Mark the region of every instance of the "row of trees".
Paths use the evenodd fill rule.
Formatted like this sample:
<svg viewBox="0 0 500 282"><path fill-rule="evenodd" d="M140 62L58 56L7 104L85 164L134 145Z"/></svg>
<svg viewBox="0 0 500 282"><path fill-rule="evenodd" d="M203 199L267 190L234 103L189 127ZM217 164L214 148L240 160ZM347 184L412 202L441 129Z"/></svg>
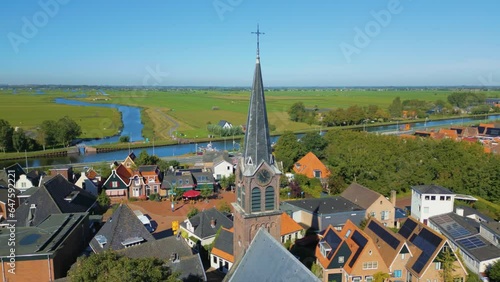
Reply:
<svg viewBox="0 0 500 282"><path fill-rule="evenodd" d="M310 141L298 140L292 132L287 132L281 136L276 144L275 151L276 160L283 161L284 171L289 171L295 162L307 152L312 151L325 161L332 170L332 176L329 180L329 186L333 192L341 192L350 183L355 181L385 195L389 194L390 190L406 192L414 185L422 185L434 183L448 188L457 193L477 195L493 202L500 201L500 186L497 181L500 177L500 156L484 153L483 148L480 144L473 144L466 142L458 142L446 139L441 141L432 139L405 139L395 136L380 135L346 130L331 130L323 137L316 133L305 134Z"/></svg>
<svg viewBox="0 0 500 282"><path fill-rule="evenodd" d="M27 136L22 128L17 128L16 130L12 127L8 121L0 119L0 149L4 152L9 152L16 151L18 152L27 150L28 151L36 150L40 148L39 144L33 139Z"/></svg>

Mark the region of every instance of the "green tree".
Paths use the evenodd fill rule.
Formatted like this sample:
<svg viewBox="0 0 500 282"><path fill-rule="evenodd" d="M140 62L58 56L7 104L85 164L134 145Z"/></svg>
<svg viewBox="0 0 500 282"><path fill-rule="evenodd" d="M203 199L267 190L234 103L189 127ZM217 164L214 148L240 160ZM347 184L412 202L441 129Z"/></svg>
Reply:
<svg viewBox="0 0 500 282"><path fill-rule="evenodd" d="M105 162L103 162L101 163L95 167L95 171L99 173L103 179L104 179L108 178L111 174L111 170L112 171L109 163Z"/></svg>
<svg viewBox="0 0 500 282"><path fill-rule="evenodd" d="M118 281L140 282L145 281L166 281L170 282L179 281L179 273L172 273L170 269L166 266L165 262L157 258L150 257L146 258L128 258L111 251L107 251L99 254L93 254L88 257L79 257L74 268L68 272L69 281L80 282L95 281L99 282Z"/></svg>
<svg viewBox="0 0 500 282"><path fill-rule="evenodd" d="M14 131L9 122L5 120L1 119L0 120L0 147L4 152L13 150L12 138Z"/></svg>
<svg viewBox="0 0 500 282"><path fill-rule="evenodd" d="M196 207L192 207L188 212L187 217L190 218L198 214L199 212L199 211Z"/></svg>
<svg viewBox="0 0 500 282"><path fill-rule="evenodd" d="M137 166L142 165L157 165L159 164L161 160L158 156L154 155L149 155L146 150L142 150L138 157L137 158L134 162Z"/></svg>
<svg viewBox="0 0 500 282"><path fill-rule="evenodd" d="M297 122L302 122L306 119L307 113L306 109L303 102L297 102L293 104L288 111L289 117L290 115L290 120Z"/></svg>
<svg viewBox="0 0 500 282"><path fill-rule="evenodd" d="M220 202L216 209L223 213L231 213L232 211L230 206L227 202L224 201Z"/></svg>
<svg viewBox="0 0 500 282"><path fill-rule="evenodd" d="M453 274L455 270L455 266L454 264L457 259L453 253L450 249L451 248L447 248L439 254L437 260L442 263L441 264L440 276L444 282L453 282L456 277Z"/></svg>
<svg viewBox="0 0 500 282"><path fill-rule="evenodd" d="M283 167L285 171L289 171L293 165L299 158L299 157L303 155L304 151L301 143L297 141L297 137L293 132L289 131L285 131L280 137L276 143L274 150L275 156L277 160L283 162Z"/></svg>
<svg viewBox="0 0 500 282"><path fill-rule="evenodd" d="M46 146L52 146L56 144L57 142L56 138L57 132L57 122L52 120L47 120L43 121L39 128L38 134L38 138L39 142L43 145L44 151Z"/></svg>
<svg viewBox="0 0 500 282"><path fill-rule="evenodd" d="M70 117L65 116L57 121L56 127L56 132L55 136L58 142L65 146L70 145L68 144L82 133L81 128L76 122L69 118Z"/></svg>
<svg viewBox="0 0 500 282"><path fill-rule="evenodd" d="M376 272L373 276L373 278L374 282L384 282L385 280L390 278L390 275L387 273L386 273L379 271L380 272Z"/></svg>
<svg viewBox="0 0 500 282"><path fill-rule="evenodd" d="M213 189L209 188L203 188L201 191L201 196L205 199L206 199L212 196L213 194Z"/></svg>
<svg viewBox="0 0 500 282"><path fill-rule="evenodd" d="M98 204L102 207L104 208L108 208L111 203L111 201L109 197L107 195L105 191L103 191L98 195L97 200Z"/></svg>
<svg viewBox="0 0 500 282"><path fill-rule="evenodd" d="M402 116L402 112L403 108L402 103L400 97L396 97L392 102L388 109L389 112L392 118L398 118Z"/></svg>
<svg viewBox="0 0 500 282"><path fill-rule="evenodd" d="M20 128L17 129L19 130L14 131L12 137L12 143L13 147L17 152L27 150L28 143L28 139L25 134L23 130Z"/></svg>
<svg viewBox="0 0 500 282"><path fill-rule="evenodd" d="M488 276L491 282L500 282L500 260L497 260L489 269L487 273L488 273Z"/></svg>
<svg viewBox="0 0 500 282"><path fill-rule="evenodd" d="M130 137L127 135L123 135L125 136L120 136L119 141L119 142L126 143L130 142Z"/></svg>
<svg viewBox="0 0 500 282"><path fill-rule="evenodd" d="M308 132L300 139L300 143L301 143L304 149L303 151L304 153L311 152L315 154L319 159L323 158L324 149L326 148L327 144L326 142L320 134L316 131L312 132Z"/></svg>

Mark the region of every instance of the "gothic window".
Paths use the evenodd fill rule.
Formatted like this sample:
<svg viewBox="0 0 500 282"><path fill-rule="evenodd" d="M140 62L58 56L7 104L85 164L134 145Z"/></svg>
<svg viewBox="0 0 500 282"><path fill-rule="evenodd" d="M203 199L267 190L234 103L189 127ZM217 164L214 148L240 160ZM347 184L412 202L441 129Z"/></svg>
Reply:
<svg viewBox="0 0 500 282"><path fill-rule="evenodd" d="M266 188L265 193L265 211L274 210L275 207L274 206L275 201L274 197L274 188L270 186Z"/></svg>
<svg viewBox="0 0 500 282"><path fill-rule="evenodd" d="M255 186L252 190L251 201L251 212L257 212L261 211L261 193L260 188L256 187Z"/></svg>

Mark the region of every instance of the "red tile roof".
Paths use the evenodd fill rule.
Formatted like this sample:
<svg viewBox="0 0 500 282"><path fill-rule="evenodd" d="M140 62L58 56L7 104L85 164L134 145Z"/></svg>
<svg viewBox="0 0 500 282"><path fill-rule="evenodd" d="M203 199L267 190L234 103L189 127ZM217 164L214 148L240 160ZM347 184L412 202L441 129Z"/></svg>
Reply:
<svg viewBox="0 0 500 282"><path fill-rule="evenodd" d="M281 236L284 236L288 234L303 230L303 227L301 226L286 213L282 213L281 218Z"/></svg>
<svg viewBox="0 0 500 282"><path fill-rule="evenodd" d="M295 173L304 175L310 178L315 178L314 172L318 170L321 171L321 178L325 178L329 177L331 173L327 167L320 161L314 153L310 152L305 155L305 156L295 163L293 169Z"/></svg>

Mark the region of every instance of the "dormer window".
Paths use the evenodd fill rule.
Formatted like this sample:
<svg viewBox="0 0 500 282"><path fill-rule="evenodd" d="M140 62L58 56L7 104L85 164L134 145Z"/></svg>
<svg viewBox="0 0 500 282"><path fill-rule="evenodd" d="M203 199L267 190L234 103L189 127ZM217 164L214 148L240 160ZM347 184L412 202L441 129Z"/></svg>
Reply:
<svg viewBox="0 0 500 282"><path fill-rule="evenodd" d="M126 248L136 245L141 244L144 240L144 238L142 237L132 237L127 239L120 243Z"/></svg>
<svg viewBox="0 0 500 282"><path fill-rule="evenodd" d="M107 242L107 240L105 236L103 235L96 235L95 238L99 244L101 248L104 248L104 246Z"/></svg>
<svg viewBox="0 0 500 282"><path fill-rule="evenodd" d="M317 178L321 178L321 171L319 170L314 170L314 177Z"/></svg>
<svg viewBox="0 0 500 282"><path fill-rule="evenodd" d="M328 255L332 250L332 249L329 244L325 241L319 243L320 247L321 254L325 257L329 256Z"/></svg>

